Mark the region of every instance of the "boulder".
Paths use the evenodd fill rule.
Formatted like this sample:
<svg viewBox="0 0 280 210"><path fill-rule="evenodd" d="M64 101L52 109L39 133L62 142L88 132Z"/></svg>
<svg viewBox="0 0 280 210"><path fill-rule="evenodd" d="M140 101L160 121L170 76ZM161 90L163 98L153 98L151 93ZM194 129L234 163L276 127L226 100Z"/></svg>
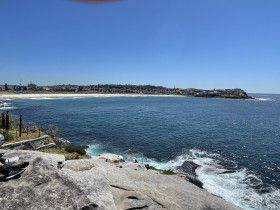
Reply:
<svg viewBox="0 0 280 210"><path fill-rule="evenodd" d="M70 145L71 144L70 141L66 140L62 138L54 138L54 142L58 145L63 146Z"/></svg>

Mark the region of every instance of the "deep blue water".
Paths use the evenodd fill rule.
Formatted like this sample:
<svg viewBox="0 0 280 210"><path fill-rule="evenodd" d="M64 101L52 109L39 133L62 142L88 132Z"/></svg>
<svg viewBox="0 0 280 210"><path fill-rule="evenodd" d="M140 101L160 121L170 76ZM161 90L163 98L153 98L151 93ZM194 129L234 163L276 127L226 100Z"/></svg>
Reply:
<svg viewBox="0 0 280 210"><path fill-rule="evenodd" d="M189 173L179 168L185 161L190 160L199 165L196 171L199 180L203 182L203 187L212 193L218 195L235 204L247 209L279 209L280 201L280 95L262 95L250 94L254 97L262 99L257 101L251 100L232 100L182 97L113 97L46 99L20 99L10 100L14 108L9 111L13 114L22 114L25 121L32 121L45 126L52 124L56 125L62 129L61 136L76 144L90 144L89 155L97 155L104 152L111 152L120 154L130 161L135 156L140 162L144 162L159 168L176 170L185 173Z"/></svg>

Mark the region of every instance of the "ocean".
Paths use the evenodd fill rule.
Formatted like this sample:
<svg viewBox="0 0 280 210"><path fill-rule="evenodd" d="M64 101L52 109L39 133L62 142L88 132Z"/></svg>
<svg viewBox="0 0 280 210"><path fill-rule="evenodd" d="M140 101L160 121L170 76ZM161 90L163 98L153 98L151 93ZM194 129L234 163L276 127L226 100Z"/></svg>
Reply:
<svg viewBox="0 0 280 210"><path fill-rule="evenodd" d="M8 101L14 107L9 109L10 113L17 115L22 114L24 121L31 121L46 127L51 124L57 126L62 130L61 136L75 144L91 146L86 152L90 155L97 155L107 152L123 155L126 160L131 160L135 157L140 162L148 164L161 169L171 169L178 172L187 174L193 182L199 183L211 193L221 197L228 201L246 209L280 209L280 95L266 94L249 94L259 100L238 100L203 98L179 97L133 97L49 98L13 99Z"/></svg>

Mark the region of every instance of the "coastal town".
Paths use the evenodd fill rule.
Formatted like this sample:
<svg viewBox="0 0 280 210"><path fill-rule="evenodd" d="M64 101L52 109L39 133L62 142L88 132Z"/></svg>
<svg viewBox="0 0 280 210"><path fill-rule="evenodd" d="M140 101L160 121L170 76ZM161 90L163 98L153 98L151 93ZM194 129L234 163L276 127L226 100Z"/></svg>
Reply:
<svg viewBox="0 0 280 210"><path fill-rule="evenodd" d="M82 86L80 85L64 85L40 86L31 82L27 85L10 85L6 83L4 85L0 85L0 91L4 92L15 93L53 93L73 93L96 94L130 94L153 95L176 95L192 97L199 97L218 98L241 99L253 99L243 90L238 88L232 89L219 89L207 90L192 88L183 89L181 88L167 88L162 86L144 85L131 85L109 84L87 85Z"/></svg>

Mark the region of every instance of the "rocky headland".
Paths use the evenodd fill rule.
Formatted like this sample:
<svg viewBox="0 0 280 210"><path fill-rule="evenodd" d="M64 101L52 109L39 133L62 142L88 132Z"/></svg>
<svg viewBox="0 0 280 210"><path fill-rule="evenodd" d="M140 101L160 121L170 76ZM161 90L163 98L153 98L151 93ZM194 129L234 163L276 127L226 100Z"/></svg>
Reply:
<svg viewBox="0 0 280 210"><path fill-rule="evenodd" d="M200 97L215 98L240 99L253 99L252 97L247 95L247 93L243 90L238 88L232 89L216 89L208 90L192 88L169 88L161 86L147 85L127 85L109 84L89 85L87 86L69 85L37 86L38 85L32 83L26 86L9 85L5 88L6 87L0 85L0 97L6 98L13 97L19 98L24 97L38 97L38 95L42 97L67 97L67 95L72 97L75 96L99 96L97 95L116 96L118 95L123 96L177 96ZM19 94L19 97L14 95Z"/></svg>
<svg viewBox="0 0 280 210"><path fill-rule="evenodd" d="M227 210L240 208L192 184L183 176L177 174L171 175L166 175L154 170L148 170L142 163L124 162L119 161L117 155L107 154L89 159L70 160L66 161L63 155L45 153L36 151L16 150L6 150L0 149L0 152L4 152L6 157L12 157L16 156L20 157L20 161L29 161L30 165L22 175L16 179L6 180L0 178L1 195L0 199L1 209L13 210L20 209L77 209L81 210L90 209L106 209L110 210L119 209L125 209L129 210L136 209L205 209L223 209Z"/></svg>

